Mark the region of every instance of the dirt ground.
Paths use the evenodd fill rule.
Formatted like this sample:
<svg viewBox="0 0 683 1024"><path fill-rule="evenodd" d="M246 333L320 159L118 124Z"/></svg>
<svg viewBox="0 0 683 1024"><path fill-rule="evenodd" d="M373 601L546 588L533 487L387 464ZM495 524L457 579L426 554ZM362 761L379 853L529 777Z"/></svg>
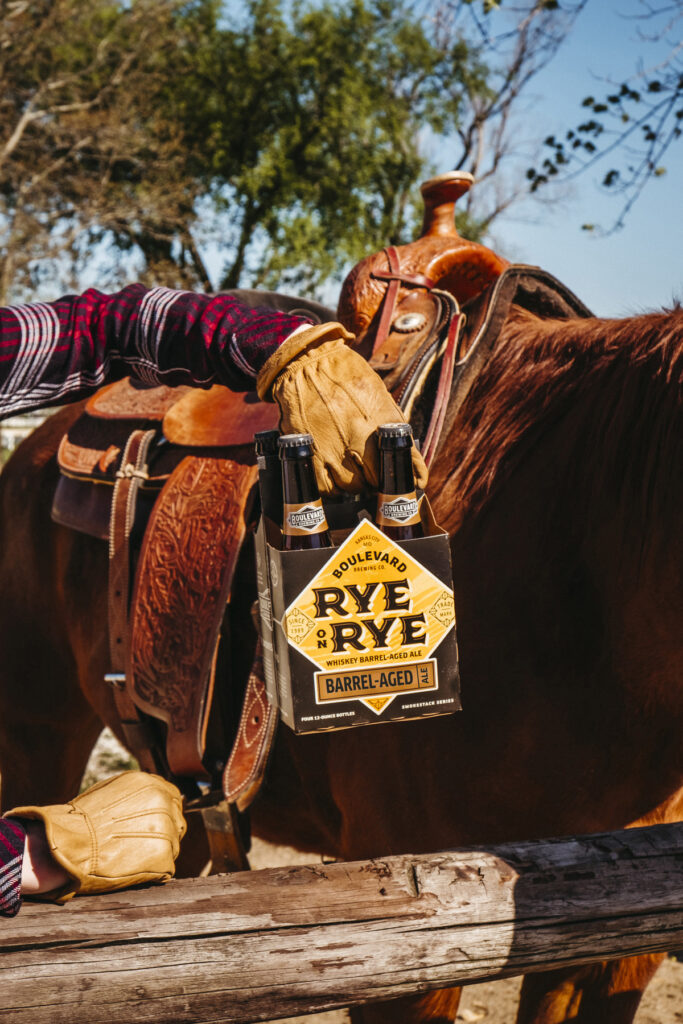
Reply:
<svg viewBox="0 0 683 1024"><path fill-rule="evenodd" d="M456 1021L465 1024L480 1022L484 1024L514 1024L519 990L521 983L521 978L511 978L500 981L470 986L464 991ZM683 964L669 959L660 968L647 990L635 1019L635 1024L680 1024L683 1020ZM280 1024L347 1024L349 1019L347 1011L338 1011L288 1019Z"/></svg>
<svg viewBox="0 0 683 1024"><path fill-rule="evenodd" d="M484 1024L514 1024L521 978L512 978L494 982L468 986L463 995L456 1021L465 1024L480 1022ZM683 964L669 958L662 965L646 991L635 1019L635 1024L681 1024L683 1020ZM311 857L285 847L273 847L255 838L249 860L254 868L274 867L292 863L311 863ZM303 1017L291 1018L282 1024L348 1024L349 1017L347 1011L337 1011Z"/></svg>

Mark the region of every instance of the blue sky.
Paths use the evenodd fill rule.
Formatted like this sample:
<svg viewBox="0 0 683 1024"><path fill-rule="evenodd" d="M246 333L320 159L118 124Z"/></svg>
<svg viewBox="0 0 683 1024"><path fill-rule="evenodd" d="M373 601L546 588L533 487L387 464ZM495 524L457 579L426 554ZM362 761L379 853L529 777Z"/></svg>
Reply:
<svg viewBox="0 0 683 1024"><path fill-rule="evenodd" d="M683 265L681 235L683 224L683 138L674 143L663 161L668 173L650 182L629 215L624 228L605 238L581 230L582 223L611 224L619 213L619 199L608 196L597 186L608 167L601 165L572 181L570 197L547 208L533 210L529 205L495 222L495 248L512 260L541 265L561 279L598 315L621 316L670 305L677 296L683 303ZM600 79L608 78L620 82L636 68L640 59L653 66L663 47L647 47L637 35L640 23L622 16L644 10L637 0L590 0L554 61L531 83L528 114L533 134L540 138L575 126L585 113L580 103L587 94L603 95Z"/></svg>

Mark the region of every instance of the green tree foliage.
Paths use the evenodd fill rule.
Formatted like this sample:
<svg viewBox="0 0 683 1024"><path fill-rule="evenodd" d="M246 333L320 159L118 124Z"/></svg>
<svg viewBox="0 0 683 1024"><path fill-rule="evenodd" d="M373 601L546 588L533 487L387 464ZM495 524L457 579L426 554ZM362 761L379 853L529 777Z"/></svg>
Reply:
<svg viewBox="0 0 683 1024"><path fill-rule="evenodd" d="M609 231L622 227L629 212L648 182L666 173L665 156L671 145L683 135L683 49L680 41L683 24L683 0L663 0L659 2L643 2L640 20L640 33L644 56L656 46L665 53L652 68L641 66L629 80L608 84L603 94L587 96L583 101L584 115L580 122L562 134L551 135L544 141L548 154L539 166L528 169L527 176L532 192L552 181L566 181L594 167L602 168L601 186L605 191L621 199L619 211ZM584 225L585 230L596 231L596 225Z"/></svg>
<svg viewBox="0 0 683 1024"><path fill-rule="evenodd" d="M314 286L373 249L405 239L414 230L415 212L410 200L427 168L421 143L428 130L438 135L453 131L460 115L457 102L444 102L444 80L467 76L483 94L487 88L486 70L477 52L460 41L441 49L427 36L423 23L398 3L353 1L346 4L294 4L286 17L278 0L254 0L247 6L241 26L211 27L197 51L192 91L184 84L178 95L179 119L188 126L191 151L207 154L210 192L216 208L227 210L232 246L222 274L221 287L234 287L246 277L258 285Z"/></svg>
<svg viewBox="0 0 683 1024"><path fill-rule="evenodd" d="M412 0L92 0L0 0L0 301L33 293L37 285L80 287L85 275L107 287L131 277L181 287L269 286L314 292L361 256L389 242L405 242L416 232L418 184L433 171L428 153L447 138L458 151L453 163L484 179L499 174L507 156L510 113L525 82L554 50L562 23L549 0L520 0L508 28L509 48L502 50L488 29L496 3ZM518 187L496 197L485 212L470 205L463 220L470 234L481 233L518 194Z"/></svg>
<svg viewBox="0 0 683 1024"><path fill-rule="evenodd" d="M182 130L166 117L159 102L169 77L168 47L173 41L178 7L163 0L145 0L128 6L113 0L30 0L0 6L0 224L3 230L0 251L0 299L34 289L44 277L66 283L90 258L91 245L99 239L121 238L117 232L124 224L128 238L139 235L141 245L167 244L167 237L157 238L157 225L170 217L183 227L192 216L198 189L187 173Z"/></svg>

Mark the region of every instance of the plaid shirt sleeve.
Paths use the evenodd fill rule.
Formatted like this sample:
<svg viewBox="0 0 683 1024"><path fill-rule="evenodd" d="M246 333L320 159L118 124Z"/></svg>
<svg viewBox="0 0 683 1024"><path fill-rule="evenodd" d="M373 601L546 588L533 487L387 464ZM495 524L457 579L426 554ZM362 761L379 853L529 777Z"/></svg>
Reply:
<svg viewBox="0 0 683 1024"><path fill-rule="evenodd" d="M7 819L0 819L0 914L13 917L19 910L21 903L21 887L22 867L25 839L25 832L23 828L18 822Z"/></svg>
<svg viewBox="0 0 683 1024"><path fill-rule="evenodd" d="M110 296L91 288L80 296L67 296L56 301L0 308L0 418L46 405L75 401L93 392L105 381L130 374L149 384L192 384L203 388L219 382L237 391L254 390L256 376L270 355L297 328L309 322L305 317L264 309L247 307L232 296L213 296L134 284Z"/></svg>

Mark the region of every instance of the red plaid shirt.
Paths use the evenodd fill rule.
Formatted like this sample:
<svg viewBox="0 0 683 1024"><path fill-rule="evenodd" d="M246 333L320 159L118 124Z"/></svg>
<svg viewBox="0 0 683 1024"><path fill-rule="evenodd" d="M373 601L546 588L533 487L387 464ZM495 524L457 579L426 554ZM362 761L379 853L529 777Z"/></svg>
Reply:
<svg viewBox="0 0 683 1024"><path fill-rule="evenodd" d="M148 289L136 283L110 296L91 288L81 296L67 296L56 301L0 308L0 418L43 406L74 401L93 392L106 381L130 374L150 384L192 384L205 387L218 382L238 391L253 390L257 374L273 351L298 327L308 322L306 318L269 309L249 308L230 295L211 296L162 288Z"/></svg>
<svg viewBox="0 0 683 1024"><path fill-rule="evenodd" d="M21 902L21 880L25 835L24 829L18 822L7 819L0 819L0 914L11 916L17 913Z"/></svg>

